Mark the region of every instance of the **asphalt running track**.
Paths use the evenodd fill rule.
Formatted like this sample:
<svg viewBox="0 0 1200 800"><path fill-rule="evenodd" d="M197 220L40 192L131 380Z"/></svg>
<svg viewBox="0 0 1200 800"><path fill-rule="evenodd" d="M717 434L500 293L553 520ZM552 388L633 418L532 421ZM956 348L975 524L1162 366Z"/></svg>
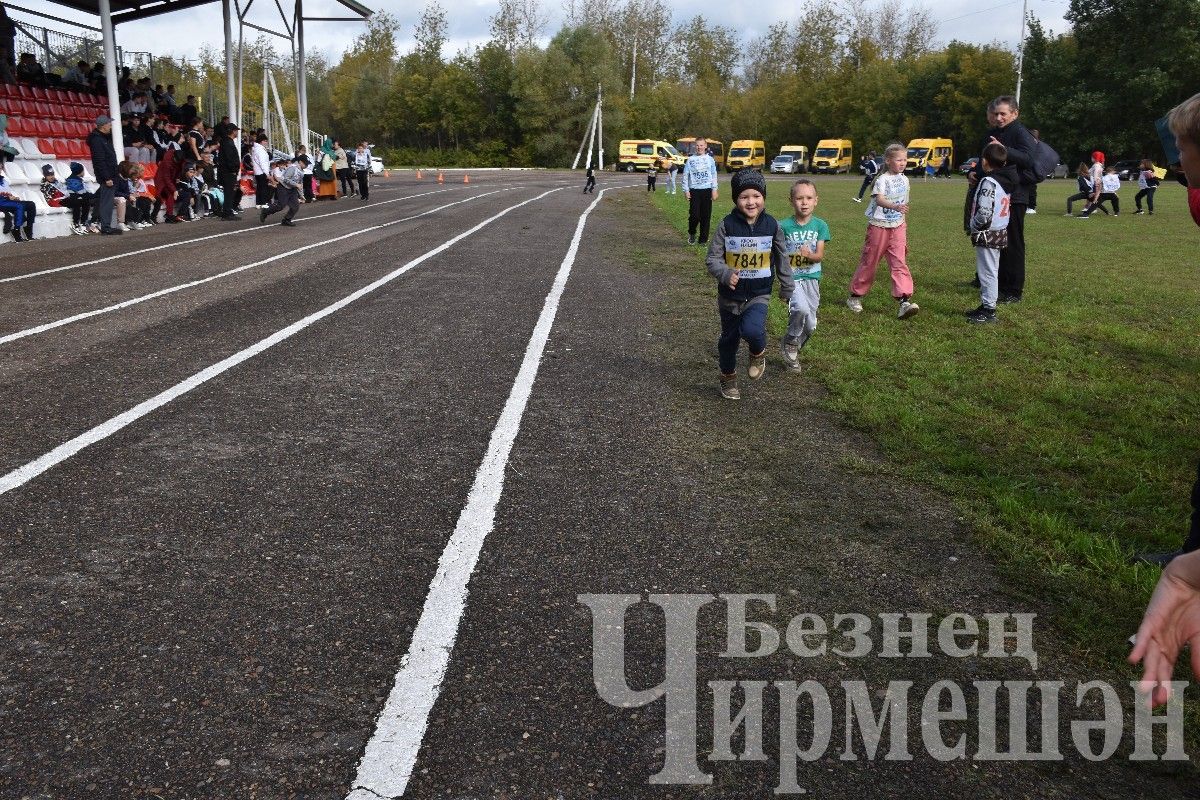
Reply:
<svg viewBox="0 0 1200 800"><path fill-rule="evenodd" d="M613 242L625 233L611 204L645 184L637 178L605 180L605 198L581 197L574 177L499 173L444 187L405 178L378 182L371 202L304 205L298 228L201 222L112 238L54 240L0 250L0 386L5 399L0 456L0 797L509 797L763 797L775 783L769 768L751 770L706 791L646 785L662 758L661 710L635 713L605 705L591 686L590 614L574 600L577 592L754 591L762 587L735 567L753 555L703 533L718 526L690 478L663 462L652 355L630 320L648 317L657 279L613 263ZM877 779L864 772L811 779L830 796L869 792ZM655 647L631 645L630 672L654 683ZM931 776L892 773L892 785L919 791ZM946 788L970 786L959 771L933 773Z"/></svg>

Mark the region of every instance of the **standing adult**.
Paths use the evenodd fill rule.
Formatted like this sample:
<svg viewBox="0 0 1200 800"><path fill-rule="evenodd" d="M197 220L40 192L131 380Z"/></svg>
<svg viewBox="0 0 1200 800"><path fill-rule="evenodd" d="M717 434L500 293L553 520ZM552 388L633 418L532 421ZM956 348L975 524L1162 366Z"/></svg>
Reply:
<svg viewBox="0 0 1200 800"><path fill-rule="evenodd" d="M1024 221L1029 199L1029 188L1037 182L1034 158L1037 148L1037 141L1019 120L1019 107L1013 96L1003 95L991 101L988 109L989 119L995 126L988 131L977 152L981 152L990 142L999 142L1007 148L1008 164L1016 166L1019 181L1011 193L1010 216L1007 247L1001 251L999 267L999 303L1014 303L1022 301L1025 279L1026 250L1024 236ZM972 186L983 177L981 164L977 163L969 178Z"/></svg>
<svg viewBox="0 0 1200 800"><path fill-rule="evenodd" d="M265 208L271 204L272 187L270 182L271 166L271 158L267 146L268 139L265 133L260 133L255 136L255 141L251 148L251 164L255 182L256 205L260 208Z"/></svg>
<svg viewBox="0 0 1200 800"><path fill-rule="evenodd" d="M366 141L360 143L355 152L353 166L357 180L360 199L364 201L368 200L368 178L370 169L371 155L367 147Z"/></svg>
<svg viewBox="0 0 1200 800"><path fill-rule="evenodd" d="M119 178L118 171L119 164L111 138L112 126L112 119L106 115L101 115L96 118L95 127L87 139L95 176L98 183L97 200L97 211L102 235L122 235L121 229L114 224L114 203L116 182Z"/></svg>
<svg viewBox="0 0 1200 800"><path fill-rule="evenodd" d="M334 140L334 149L335 171L343 196L352 196L355 192L351 177L351 170L347 154L340 144L340 141Z"/></svg>
<svg viewBox="0 0 1200 800"><path fill-rule="evenodd" d="M174 118L181 123L190 127L193 127L198 115L198 111L194 95L188 95L183 105L178 108Z"/></svg>
<svg viewBox="0 0 1200 800"><path fill-rule="evenodd" d="M695 153L685 161L682 183L685 196L689 200L688 244L707 244L710 229L712 202L718 198L718 174L715 161L707 151L707 142L705 137L698 137L695 141ZM700 236L697 241L697 230Z"/></svg>
<svg viewBox="0 0 1200 800"><path fill-rule="evenodd" d="M860 163L859 167L864 176L863 181L854 200L857 204L862 202L862 198L867 189L872 185L878 172L879 165L876 159L876 153L872 151L864 157Z"/></svg>
<svg viewBox="0 0 1200 800"><path fill-rule="evenodd" d="M241 161L238 154L237 140L240 130L234 123L227 123L221 129L221 140L217 163L218 180L221 184L224 200L221 219L227 221L238 221L237 210L240 205L241 193L238 187L238 182L241 166Z"/></svg>

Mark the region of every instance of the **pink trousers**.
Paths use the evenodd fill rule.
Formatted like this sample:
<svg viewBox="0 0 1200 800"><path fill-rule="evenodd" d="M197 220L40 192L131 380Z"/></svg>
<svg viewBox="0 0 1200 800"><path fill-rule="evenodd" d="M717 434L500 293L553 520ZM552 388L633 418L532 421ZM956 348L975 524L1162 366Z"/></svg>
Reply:
<svg viewBox="0 0 1200 800"><path fill-rule="evenodd" d="M906 223L894 228L885 228L869 224L859 264L852 279L850 290L852 295L861 297L868 293L874 281L877 266L881 259L886 257L890 270L892 288L891 293L894 298L898 299L911 296L914 288L911 273L906 261L907 246L906 239Z"/></svg>

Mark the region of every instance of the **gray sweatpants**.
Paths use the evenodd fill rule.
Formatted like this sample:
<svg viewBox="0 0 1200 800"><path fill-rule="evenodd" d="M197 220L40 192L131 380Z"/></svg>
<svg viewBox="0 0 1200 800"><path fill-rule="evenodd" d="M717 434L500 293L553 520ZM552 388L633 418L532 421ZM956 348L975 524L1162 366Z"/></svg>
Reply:
<svg viewBox="0 0 1200 800"><path fill-rule="evenodd" d="M819 280L809 279L797 279L789 304L789 319L787 333L784 338L784 344L793 345L803 348L808 339L817 326L817 317L820 298Z"/></svg>
<svg viewBox="0 0 1200 800"><path fill-rule="evenodd" d="M1001 250L991 248L975 246L977 274L979 280L981 304L986 307L994 309L996 307L998 292L998 273Z"/></svg>
<svg viewBox="0 0 1200 800"><path fill-rule="evenodd" d="M281 184L276 187L272 202L266 209L266 214L271 215L286 208L285 221L290 221L298 213L300 206L300 194L298 189Z"/></svg>

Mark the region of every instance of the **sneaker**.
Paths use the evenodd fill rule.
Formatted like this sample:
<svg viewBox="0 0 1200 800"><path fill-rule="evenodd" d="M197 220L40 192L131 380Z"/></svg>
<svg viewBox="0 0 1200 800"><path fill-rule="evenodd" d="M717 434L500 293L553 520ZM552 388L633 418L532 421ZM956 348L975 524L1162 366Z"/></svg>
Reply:
<svg viewBox="0 0 1200 800"><path fill-rule="evenodd" d="M1069 211L1064 214L1065 217L1073 217L1075 216L1071 211L1070 213Z"/></svg>
<svg viewBox="0 0 1200 800"><path fill-rule="evenodd" d="M93 223L94 224L87 225L85 229L88 234L100 234L102 231L98 225Z"/></svg>
<svg viewBox="0 0 1200 800"><path fill-rule="evenodd" d="M1036 209L1032 208L1028 208L1026 212L1026 215L1036 215L1037 213Z"/></svg>
<svg viewBox="0 0 1200 800"><path fill-rule="evenodd" d="M798 360L799 347L794 344L789 344L785 342L781 347L782 357L788 370L797 373L801 372L801 366Z"/></svg>
<svg viewBox="0 0 1200 800"><path fill-rule="evenodd" d="M128 232L132 230L130 226L124 223L120 223L119 228L124 232Z"/></svg>
<svg viewBox="0 0 1200 800"><path fill-rule="evenodd" d="M1088 219L1090 218L1090 214L1086 213L1082 213L1078 215L1075 217L1078 219Z"/></svg>
<svg viewBox="0 0 1200 800"><path fill-rule="evenodd" d="M920 310L918 304L908 301L902 301L899 306L897 318L902 320L910 318L916 315Z"/></svg>
<svg viewBox="0 0 1200 800"><path fill-rule="evenodd" d="M70 233L73 235L84 235L86 230L80 225L71 225L70 228Z"/></svg>
<svg viewBox="0 0 1200 800"><path fill-rule="evenodd" d="M854 313L861 313L863 310L862 302L860 297L850 296L846 302L847 307Z"/></svg>
<svg viewBox="0 0 1200 800"><path fill-rule="evenodd" d="M696 243L696 238L695 234L689 234L688 239L688 244L691 245L695 245Z"/></svg>
<svg viewBox="0 0 1200 800"><path fill-rule="evenodd" d="M736 374L728 375L721 374L720 379L720 393L723 398L729 400L740 400L741 396L740 391L737 386Z"/></svg>
<svg viewBox="0 0 1200 800"><path fill-rule="evenodd" d="M998 302L1006 304L1019 303L1022 301L1022 296L1013 294L1001 293L998 298Z"/></svg>
<svg viewBox="0 0 1200 800"><path fill-rule="evenodd" d="M262 206L259 210L259 216L260 224L265 223L268 215L266 206Z"/></svg>
<svg viewBox="0 0 1200 800"><path fill-rule="evenodd" d="M750 380L755 381L759 380L764 376L767 364L766 353L765 348L764 351L756 356L751 354L747 373Z"/></svg>
<svg viewBox="0 0 1200 800"><path fill-rule="evenodd" d="M1134 212L1135 215L1143 215L1145 212L1141 209L1139 209Z"/></svg>
<svg viewBox="0 0 1200 800"><path fill-rule="evenodd" d="M855 197L851 199L856 203L860 203L862 202L861 198L857 197Z"/></svg>
<svg viewBox="0 0 1200 800"><path fill-rule="evenodd" d="M968 322L978 324L983 324L994 323L998 321L994 308L990 308L982 304L972 311L965 312L965 316Z"/></svg>
<svg viewBox="0 0 1200 800"><path fill-rule="evenodd" d="M290 227L295 227L295 223L293 221L284 219L286 220L281 221L280 225Z"/></svg>

